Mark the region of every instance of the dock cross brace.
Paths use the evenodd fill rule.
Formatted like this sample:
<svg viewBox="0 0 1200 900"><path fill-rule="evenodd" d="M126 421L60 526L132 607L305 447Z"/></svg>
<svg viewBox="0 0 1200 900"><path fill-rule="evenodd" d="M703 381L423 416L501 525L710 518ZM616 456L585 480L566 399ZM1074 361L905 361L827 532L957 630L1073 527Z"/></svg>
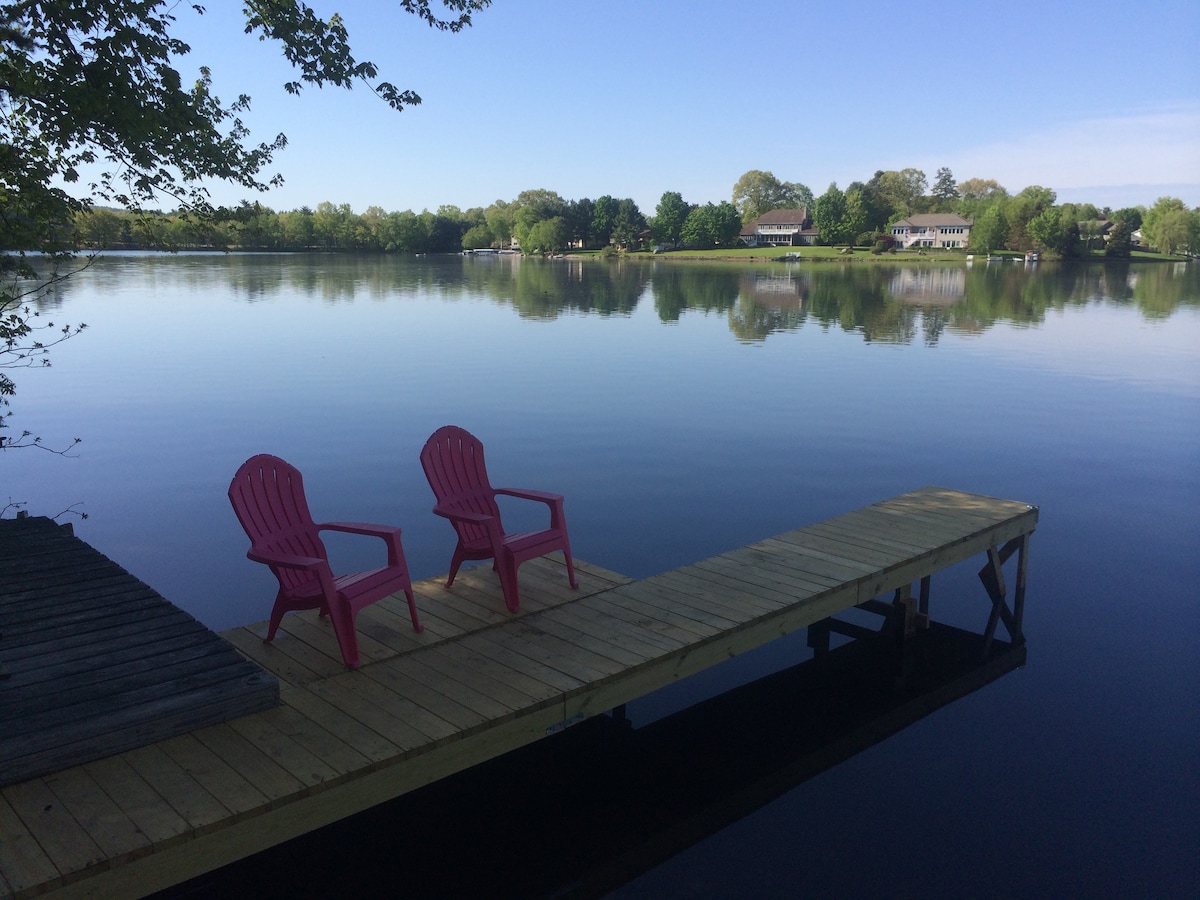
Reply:
<svg viewBox="0 0 1200 900"><path fill-rule="evenodd" d="M1029 533L1010 540L1001 547L993 546L987 550L987 562L978 575L993 605L984 631L982 655L988 657L998 623L1003 622L1013 644L1024 643L1022 628L1028 559ZM857 604L857 608L884 616L883 628L894 629L898 640L903 643L918 630L928 627L931 575L920 578L918 597L912 597L912 584L906 584L896 589L891 603L876 598ZM829 617L809 626L808 645L820 653L829 651L829 633L834 632L856 638L878 633L873 629ZM1014 553L1018 554L1016 581L1010 609L1003 567Z"/></svg>
<svg viewBox="0 0 1200 900"><path fill-rule="evenodd" d="M1029 533L1012 539L999 549L993 546L987 551L988 561L978 574L992 602L992 608L984 635L983 655L988 655L998 622L1002 620L1012 642L1017 645L1024 642L1022 627L1028 558ZM1018 553L1016 580L1011 610L1007 602L1007 591L1002 567L1014 553Z"/></svg>

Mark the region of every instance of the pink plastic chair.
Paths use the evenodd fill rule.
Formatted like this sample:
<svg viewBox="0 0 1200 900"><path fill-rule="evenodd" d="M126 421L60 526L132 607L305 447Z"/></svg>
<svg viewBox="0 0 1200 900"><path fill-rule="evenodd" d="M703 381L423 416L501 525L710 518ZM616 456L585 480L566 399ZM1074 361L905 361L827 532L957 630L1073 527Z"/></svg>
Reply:
<svg viewBox="0 0 1200 900"><path fill-rule="evenodd" d="M400 538L400 527L341 522L314 524L307 505L300 472L282 459L264 453L246 460L232 480L228 494L236 516L252 542L247 558L267 565L278 579L279 588L270 618L266 642L272 641L286 611L319 608L322 616L329 614L343 659L348 668L358 668L359 658L355 621L359 609L400 591L405 593L414 630L422 631ZM327 551L318 534L324 529L379 537L387 544L387 565L382 568L334 577L329 564Z"/></svg>
<svg viewBox="0 0 1200 900"><path fill-rule="evenodd" d="M451 587L462 561L492 558L500 579L506 606L512 612L519 611L518 567L524 562L557 550L564 552L569 582L572 588L578 587L574 569L563 508L564 496L544 492L492 487L487 476L482 442L458 426L443 426L427 440L420 456L422 466L437 501L433 512L448 519L456 530L458 541L452 560L446 587ZM504 532L499 508L495 499L498 494L546 503L550 512L550 527L542 531L508 535Z"/></svg>

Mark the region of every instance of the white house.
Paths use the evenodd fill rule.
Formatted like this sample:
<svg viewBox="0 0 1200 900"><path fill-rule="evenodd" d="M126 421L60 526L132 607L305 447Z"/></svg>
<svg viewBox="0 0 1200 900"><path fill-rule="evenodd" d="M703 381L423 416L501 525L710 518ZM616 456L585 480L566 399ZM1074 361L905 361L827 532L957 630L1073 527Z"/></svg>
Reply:
<svg viewBox="0 0 1200 900"><path fill-rule="evenodd" d="M955 214L919 214L910 216L891 225L891 236L896 245L902 249L914 247L965 248L968 244L972 221Z"/></svg>
<svg viewBox="0 0 1200 900"><path fill-rule="evenodd" d="M741 240L748 246L799 246L814 245L819 233L812 226L811 217L806 207L800 208L771 210L744 226L740 235Z"/></svg>

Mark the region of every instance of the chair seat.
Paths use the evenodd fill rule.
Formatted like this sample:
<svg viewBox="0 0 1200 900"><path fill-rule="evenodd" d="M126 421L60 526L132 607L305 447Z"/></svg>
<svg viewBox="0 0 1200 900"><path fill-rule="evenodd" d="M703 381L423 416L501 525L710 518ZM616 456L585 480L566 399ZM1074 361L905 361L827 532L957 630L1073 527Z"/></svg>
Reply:
<svg viewBox="0 0 1200 900"><path fill-rule="evenodd" d="M403 590L405 579L397 575L395 571L385 567L357 573L349 573L334 577L333 584L337 592L351 602L362 595L394 587L389 593ZM320 582L315 579L302 587L293 591L293 595L299 597L307 597L315 599L321 597L323 590Z"/></svg>
<svg viewBox="0 0 1200 900"><path fill-rule="evenodd" d="M562 538L558 531L545 531L520 533L505 536L503 543L506 549L515 554L533 553L539 556L561 548Z"/></svg>

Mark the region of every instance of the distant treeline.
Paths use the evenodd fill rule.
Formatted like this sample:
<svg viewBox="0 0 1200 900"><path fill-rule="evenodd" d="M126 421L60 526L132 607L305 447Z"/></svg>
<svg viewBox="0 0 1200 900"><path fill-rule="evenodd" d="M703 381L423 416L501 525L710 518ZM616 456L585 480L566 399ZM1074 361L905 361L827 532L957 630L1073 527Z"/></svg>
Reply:
<svg viewBox="0 0 1200 900"><path fill-rule="evenodd" d="M444 205L435 212L388 212L374 205L357 214L346 204L324 203L281 213L247 199L234 208L220 207L208 215L94 208L78 216L73 224L78 244L92 249L201 249L261 251L330 251L376 253L450 253L468 249L519 247L524 253L552 253L570 249L639 249L651 245L706 248L734 246L743 227L771 209L807 207L825 245L888 244L891 224L916 214L953 212L970 221L970 250L1041 250L1067 257L1103 248L1109 256L1128 257L1137 240L1167 253L1200 253L1200 209L1190 209L1178 198L1160 197L1153 206L1114 210L1089 204L1057 204L1054 190L1034 185L1012 194L994 180L973 178L960 183L943 167L931 189L922 170L879 171L867 182L853 182L843 191L833 184L818 198L802 183L780 181L770 172L749 170L734 185L731 202L690 204L677 192L665 191L653 215L646 216L632 199L605 196L595 199L566 200L552 190L524 190L516 199L466 210Z"/></svg>
<svg viewBox="0 0 1200 900"><path fill-rule="evenodd" d="M598 200L564 201L552 191L525 191L512 203L498 201L489 207L464 210L444 205L435 212L388 212L374 205L357 215L348 204L321 203L317 206L279 213L259 203L244 201L235 208L219 207L208 217L184 212L166 213L95 208L77 217L74 225L77 242L92 249L201 249L267 251L332 251L378 253L450 253L465 249L521 247L528 252L554 252L568 247L595 249L616 244L620 249L639 247L647 227L646 219L633 200L603 197Z"/></svg>

